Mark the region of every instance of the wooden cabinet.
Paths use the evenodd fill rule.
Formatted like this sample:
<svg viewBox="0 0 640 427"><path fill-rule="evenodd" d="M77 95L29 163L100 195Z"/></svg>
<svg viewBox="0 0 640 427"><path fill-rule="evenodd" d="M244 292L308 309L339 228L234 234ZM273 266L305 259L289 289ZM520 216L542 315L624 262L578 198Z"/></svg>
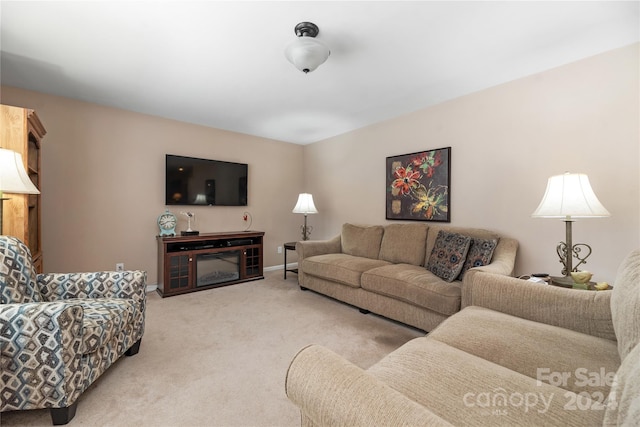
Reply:
<svg viewBox="0 0 640 427"><path fill-rule="evenodd" d="M197 236L178 236L172 237L158 236L158 292L163 297L229 285L263 278L263 240L264 232L254 231L245 232L227 232L202 234Z"/></svg>
<svg viewBox="0 0 640 427"><path fill-rule="evenodd" d="M36 187L41 190L41 141L46 132L34 110L4 105L0 105L0 148L10 149L21 154L23 159L25 168ZM43 272L43 259L41 239L41 195L6 194L3 206L3 234L18 237L30 248L37 273Z"/></svg>

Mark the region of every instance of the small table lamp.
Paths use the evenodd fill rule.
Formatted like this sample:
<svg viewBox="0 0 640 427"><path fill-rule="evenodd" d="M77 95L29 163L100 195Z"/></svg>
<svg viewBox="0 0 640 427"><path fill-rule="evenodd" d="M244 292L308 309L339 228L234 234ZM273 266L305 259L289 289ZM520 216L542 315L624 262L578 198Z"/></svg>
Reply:
<svg viewBox="0 0 640 427"><path fill-rule="evenodd" d="M570 275L572 271L578 271L577 267L586 262L586 258L591 254L591 246L582 243L572 244L572 224L574 218L607 217L611 215L597 198L590 185L587 175L583 174L573 174L567 173L550 177L542 200L537 208L531 215L535 218L560 218L565 222L566 234L566 242L560 242L556 249L561 262L564 267L562 271L564 277L561 281L569 284L574 283ZM579 262L575 267L571 266L574 256ZM588 249L586 255L581 256L582 248Z"/></svg>
<svg viewBox="0 0 640 427"><path fill-rule="evenodd" d="M301 228L302 232L303 240L308 240L308 239L313 227L307 226L307 214L314 214L318 213L318 212L314 204L312 195L308 193L300 193L297 202L292 212L295 213L300 213L304 214L304 224Z"/></svg>
<svg viewBox="0 0 640 427"><path fill-rule="evenodd" d="M21 154L11 150L0 148L0 234L2 234L3 201L7 199L3 197L3 192L25 194L39 194L40 192L30 179L25 169Z"/></svg>

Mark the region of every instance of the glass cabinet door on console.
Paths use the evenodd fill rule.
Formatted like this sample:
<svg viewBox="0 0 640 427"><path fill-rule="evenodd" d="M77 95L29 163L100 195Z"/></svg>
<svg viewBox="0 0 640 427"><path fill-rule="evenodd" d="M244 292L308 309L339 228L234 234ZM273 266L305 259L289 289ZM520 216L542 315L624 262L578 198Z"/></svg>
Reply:
<svg viewBox="0 0 640 427"><path fill-rule="evenodd" d="M258 276L262 275L262 269L261 262L262 258L261 253L261 247L250 247L245 249L244 253L245 257L245 274L247 277Z"/></svg>
<svg viewBox="0 0 640 427"><path fill-rule="evenodd" d="M191 254L180 254L176 255L172 255L168 256L167 269L166 275L168 283L168 291L172 293L178 291L185 290L190 287L190 271L192 259Z"/></svg>

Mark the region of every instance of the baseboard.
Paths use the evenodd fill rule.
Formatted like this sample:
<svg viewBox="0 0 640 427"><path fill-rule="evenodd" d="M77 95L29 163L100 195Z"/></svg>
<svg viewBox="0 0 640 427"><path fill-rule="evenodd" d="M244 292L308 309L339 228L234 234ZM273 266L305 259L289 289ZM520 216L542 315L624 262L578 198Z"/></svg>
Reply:
<svg viewBox="0 0 640 427"><path fill-rule="evenodd" d="M279 265L273 266L263 268L263 271L274 271L283 270L284 268L284 264ZM295 263L291 263L287 264L287 269L293 269L298 268L298 264L297 262Z"/></svg>
<svg viewBox="0 0 640 427"><path fill-rule="evenodd" d="M263 271L278 271L283 270L284 266L284 264L273 266L263 268ZM149 293L154 292L157 290L158 286L157 284L147 284L146 289L146 293ZM298 262L294 263L287 264L289 270L290 269L296 269L298 266Z"/></svg>

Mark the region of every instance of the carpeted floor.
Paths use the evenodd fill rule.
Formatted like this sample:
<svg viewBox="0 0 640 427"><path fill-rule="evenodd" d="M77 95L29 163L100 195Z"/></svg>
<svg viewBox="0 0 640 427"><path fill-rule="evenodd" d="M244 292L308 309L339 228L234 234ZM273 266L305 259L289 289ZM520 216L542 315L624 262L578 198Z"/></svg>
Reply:
<svg viewBox="0 0 640 427"><path fill-rule="evenodd" d="M70 426L296 426L300 424L299 410L285 397L284 382L288 364L299 349L310 343L325 345L363 368L368 367L405 342L425 333L371 314L363 315L357 309L309 291L303 292L298 288L296 274L291 274L283 281L281 271L265 272L266 279L162 299L155 292L148 295L146 329L139 355L120 359L80 397L77 413ZM52 425L48 410L2 412L0 422L2 426Z"/></svg>

